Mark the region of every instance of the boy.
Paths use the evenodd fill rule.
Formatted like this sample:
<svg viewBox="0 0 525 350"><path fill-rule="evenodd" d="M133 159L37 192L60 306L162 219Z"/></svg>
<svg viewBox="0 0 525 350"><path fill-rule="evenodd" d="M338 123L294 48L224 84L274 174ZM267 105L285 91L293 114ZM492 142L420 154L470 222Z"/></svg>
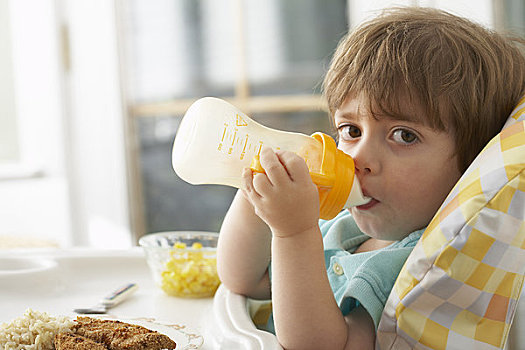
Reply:
<svg viewBox="0 0 525 350"><path fill-rule="evenodd" d="M230 290L253 298L272 299L275 333L285 349L373 349L376 331L382 310L401 267L424 230L451 189L488 140L499 132L509 114L525 91L525 59L513 42L466 20L434 9L402 8L389 11L358 28L341 41L324 82L324 90L338 138L338 147L354 158L357 175L364 194L372 199L369 203L344 211L330 221L319 221L318 191L311 180L305 162L293 153L263 149L259 159L267 174L244 172L246 190L237 193L221 229L218 252L218 271L223 282Z"/></svg>

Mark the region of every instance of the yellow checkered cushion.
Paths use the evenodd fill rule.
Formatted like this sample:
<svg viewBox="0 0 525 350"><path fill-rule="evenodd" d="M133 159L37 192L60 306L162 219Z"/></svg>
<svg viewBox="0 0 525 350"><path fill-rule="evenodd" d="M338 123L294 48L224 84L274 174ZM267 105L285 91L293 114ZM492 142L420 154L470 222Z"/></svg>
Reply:
<svg viewBox="0 0 525 350"><path fill-rule="evenodd" d="M489 142L453 189L431 222L401 271L387 302L378 328L376 349L500 349L504 347L524 281L525 267L525 96L509 118L502 132Z"/></svg>

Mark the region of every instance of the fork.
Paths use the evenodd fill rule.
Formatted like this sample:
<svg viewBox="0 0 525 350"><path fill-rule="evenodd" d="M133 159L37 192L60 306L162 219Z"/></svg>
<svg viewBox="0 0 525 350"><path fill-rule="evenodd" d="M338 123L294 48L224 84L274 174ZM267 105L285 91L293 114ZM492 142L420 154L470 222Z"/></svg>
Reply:
<svg viewBox="0 0 525 350"><path fill-rule="evenodd" d="M75 313L82 314L106 314L107 310L119 304L126 299L138 289L138 285L134 283L130 283L120 287L102 299L95 305L91 307L87 308L77 308L73 310Z"/></svg>

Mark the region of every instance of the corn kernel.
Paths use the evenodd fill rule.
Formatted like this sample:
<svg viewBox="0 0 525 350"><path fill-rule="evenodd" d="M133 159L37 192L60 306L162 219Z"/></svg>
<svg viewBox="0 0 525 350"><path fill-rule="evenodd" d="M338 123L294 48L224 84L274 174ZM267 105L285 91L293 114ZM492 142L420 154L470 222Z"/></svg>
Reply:
<svg viewBox="0 0 525 350"><path fill-rule="evenodd" d="M187 245L181 242L176 242L170 254L170 258L165 264L165 269L161 275L162 279L161 288L169 295L179 296L198 297L213 296L220 283L216 270L216 258L214 254L210 254L202 251L203 245L198 242L193 243L190 250L185 250Z"/></svg>
<svg viewBox="0 0 525 350"><path fill-rule="evenodd" d="M186 249L186 244L182 242L176 242L173 247L173 248L178 249Z"/></svg>

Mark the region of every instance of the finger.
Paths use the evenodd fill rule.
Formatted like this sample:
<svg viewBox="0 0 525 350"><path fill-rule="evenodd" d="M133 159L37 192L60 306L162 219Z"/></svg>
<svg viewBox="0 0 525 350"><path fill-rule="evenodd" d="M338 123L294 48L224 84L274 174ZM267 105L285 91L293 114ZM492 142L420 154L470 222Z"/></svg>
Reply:
<svg viewBox="0 0 525 350"><path fill-rule="evenodd" d="M260 198L271 191L273 187L265 173L253 172L250 168L245 168L242 175L243 177L245 188L245 192L252 200L255 199Z"/></svg>
<svg viewBox="0 0 525 350"><path fill-rule="evenodd" d="M265 147L261 150L260 157L260 161L261 165L265 171L271 184L283 183L281 182L289 180L288 172L274 151L271 148Z"/></svg>
<svg viewBox="0 0 525 350"><path fill-rule="evenodd" d="M294 181L307 181L311 179L307 165L304 159L292 152L286 151L277 151L276 155L279 159L286 169L288 173L290 178Z"/></svg>
<svg viewBox="0 0 525 350"><path fill-rule="evenodd" d="M263 173L257 173L253 174L253 180L252 182L254 190L258 195L263 197L272 191L273 186L268 177L267 174Z"/></svg>
<svg viewBox="0 0 525 350"><path fill-rule="evenodd" d="M251 203L251 201L248 193L246 189L242 189L241 187L240 192L241 194L244 199Z"/></svg>
<svg viewBox="0 0 525 350"><path fill-rule="evenodd" d="M253 185L253 171L249 168L244 168L242 174L242 179L244 187L244 192L247 193L253 192L255 191Z"/></svg>
<svg viewBox="0 0 525 350"><path fill-rule="evenodd" d="M251 169L247 168L243 169L242 177L244 184L244 189L242 189L242 193L245 198L251 205L255 207L257 202L261 200L261 196L258 194L253 185L253 173Z"/></svg>

